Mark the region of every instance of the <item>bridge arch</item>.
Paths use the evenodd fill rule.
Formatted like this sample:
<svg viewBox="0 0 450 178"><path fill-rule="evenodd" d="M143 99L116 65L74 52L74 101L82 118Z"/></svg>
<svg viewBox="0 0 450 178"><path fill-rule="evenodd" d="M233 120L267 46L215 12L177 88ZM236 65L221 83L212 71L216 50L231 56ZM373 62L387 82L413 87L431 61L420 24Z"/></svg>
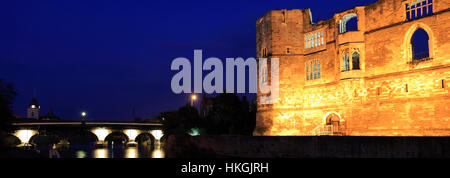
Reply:
<svg viewBox="0 0 450 178"><path fill-rule="evenodd" d="M70 143L94 143L98 141L99 139L97 136L97 135L90 131L86 130L80 130L72 133L68 136L67 141Z"/></svg>
<svg viewBox="0 0 450 178"><path fill-rule="evenodd" d="M20 139L21 144L25 144L25 145L30 143L30 137L31 139L34 135L38 134L38 131L37 130L27 129L20 129L22 130L17 130L13 135Z"/></svg>
<svg viewBox="0 0 450 178"><path fill-rule="evenodd" d="M113 131L107 135L104 140L105 142L109 142L108 143L113 141L115 143L119 143L121 142L125 144L126 143L130 142L130 138L125 133L121 131Z"/></svg>
<svg viewBox="0 0 450 178"><path fill-rule="evenodd" d="M21 144L21 140L16 135L12 134L7 134L6 138L4 139L4 143L6 146L13 147Z"/></svg>
<svg viewBox="0 0 450 178"><path fill-rule="evenodd" d="M138 135L142 133L142 131L135 129L127 129L123 131L125 135L127 135L129 139L129 142L135 142L136 139Z"/></svg>
<svg viewBox="0 0 450 178"><path fill-rule="evenodd" d="M29 143L40 146L46 146L56 144L61 141L62 138L59 136L52 134L50 135L38 133L38 134L33 135L29 140Z"/></svg>
<svg viewBox="0 0 450 178"><path fill-rule="evenodd" d="M154 145L156 140L154 136L148 132L143 132L139 134L135 139L136 142L140 144L142 144L149 141L150 145Z"/></svg>

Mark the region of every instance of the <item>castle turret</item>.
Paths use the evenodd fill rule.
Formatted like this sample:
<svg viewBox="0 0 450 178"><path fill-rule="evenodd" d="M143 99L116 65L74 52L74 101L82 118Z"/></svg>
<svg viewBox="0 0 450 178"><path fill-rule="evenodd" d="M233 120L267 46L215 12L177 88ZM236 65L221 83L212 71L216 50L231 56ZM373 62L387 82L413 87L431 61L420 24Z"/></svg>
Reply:
<svg viewBox="0 0 450 178"><path fill-rule="evenodd" d="M33 98L30 103L27 110L27 118L33 118L37 120L39 119L40 113L40 105L38 103L36 98Z"/></svg>

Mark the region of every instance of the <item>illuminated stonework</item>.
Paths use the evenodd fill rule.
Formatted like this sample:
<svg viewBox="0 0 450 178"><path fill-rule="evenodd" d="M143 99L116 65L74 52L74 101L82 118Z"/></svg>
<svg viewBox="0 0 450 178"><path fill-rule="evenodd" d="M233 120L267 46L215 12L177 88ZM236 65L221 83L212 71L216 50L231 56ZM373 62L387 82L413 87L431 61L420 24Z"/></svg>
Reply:
<svg viewBox="0 0 450 178"><path fill-rule="evenodd" d="M310 9L274 10L269 12L257 21L257 54L267 54L268 58L279 58L279 100L274 104L268 105L258 104L257 124L253 135L318 135L393 136L450 136L450 95L449 91L450 73L450 19L449 4L446 0L409 0L381 0L373 4L359 7L335 14L331 19L312 24ZM419 18L411 19L406 17L412 2L416 3L433 4L431 11L427 5L428 12ZM428 49L425 53L416 53L417 49L410 40L419 29L425 31L428 37L424 42ZM319 62L321 76L311 79L305 75L312 72L306 67ZM351 22L351 18L357 18L357 30L343 27ZM321 43L315 43L316 32Z"/></svg>

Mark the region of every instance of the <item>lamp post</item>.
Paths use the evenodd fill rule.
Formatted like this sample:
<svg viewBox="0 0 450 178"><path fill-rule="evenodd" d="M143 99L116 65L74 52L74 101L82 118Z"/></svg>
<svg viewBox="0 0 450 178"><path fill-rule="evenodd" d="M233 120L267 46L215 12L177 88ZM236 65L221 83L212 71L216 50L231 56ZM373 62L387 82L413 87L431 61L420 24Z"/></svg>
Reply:
<svg viewBox="0 0 450 178"><path fill-rule="evenodd" d="M81 112L82 122L82 124L85 124L86 120L87 113L85 112Z"/></svg>
<svg viewBox="0 0 450 178"><path fill-rule="evenodd" d="M197 96L196 95L192 95L191 98L191 106L193 107L194 106L194 102L197 98Z"/></svg>

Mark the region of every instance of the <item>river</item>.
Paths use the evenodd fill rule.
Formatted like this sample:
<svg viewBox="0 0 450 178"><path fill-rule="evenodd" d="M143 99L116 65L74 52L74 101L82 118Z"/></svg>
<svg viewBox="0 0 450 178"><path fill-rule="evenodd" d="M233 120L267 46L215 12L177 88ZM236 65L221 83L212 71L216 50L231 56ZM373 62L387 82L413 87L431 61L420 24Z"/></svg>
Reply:
<svg viewBox="0 0 450 178"><path fill-rule="evenodd" d="M115 144L113 145L111 144L100 147L93 144L72 144L68 145L57 145L52 148L45 146L37 146L31 150L38 152L41 157L62 158L164 158L164 152L160 145L150 146L152 145L131 145Z"/></svg>

